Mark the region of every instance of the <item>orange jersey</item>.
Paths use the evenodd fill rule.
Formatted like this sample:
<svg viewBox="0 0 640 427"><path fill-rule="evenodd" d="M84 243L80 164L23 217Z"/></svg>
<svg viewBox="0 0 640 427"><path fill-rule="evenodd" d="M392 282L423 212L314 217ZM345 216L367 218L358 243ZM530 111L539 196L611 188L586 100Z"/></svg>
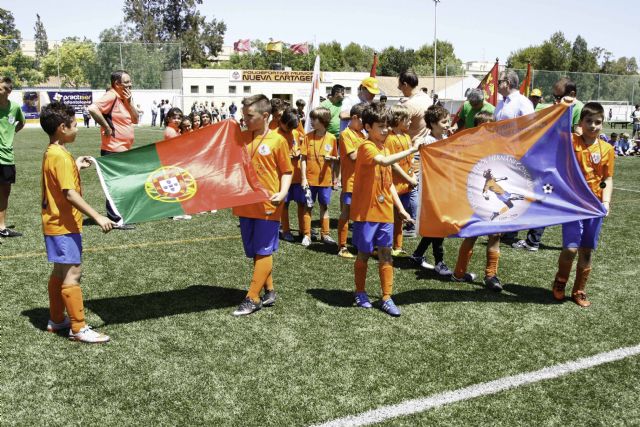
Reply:
<svg viewBox="0 0 640 427"><path fill-rule="evenodd" d="M383 146L378 146L370 140L366 140L359 146L355 167L355 177L353 187L353 194L350 215L350 219L354 221L362 221L388 223L394 223L392 192L391 188L393 180L391 167L376 164L374 160L376 155L389 156L389 150Z"/></svg>
<svg viewBox="0 0 640 427"><path fill-rule="evenodd" d="M360 145L364 142L365 138L364 134L360 131L355 131L347 127L340 135L339 147L340 157L341 176L342 192L353 192L353 187L355 167L355 161L350 159L349 154L357 151Z"/></svg>
<svg viewBox="0 0 640 427"><path fill-rule="evenodd" d="M285 174L292 173L292 168L288 145L286 139L277 132L270 130L264 137L260 135L253 137L253 131L243 131L240 137L246 148L259 180L263 187L272 195L279 192L281 177ZM249 218L280 221L283 203L276 206L267 201L233 208L233 215Z"/></svg>
<svg viewBox="0 0 640 427"><path fill-rule="evenodd" d="M337 145L335 136L327 132L324 136L320 137L313 131L306 134L301 149L301 154L306 157L306 177L310 186L330 187L332 184L332 174L331 161L325 161L324 155L337 157Z"/></svg>
<svg viewBox="0 0 640 427"><path fill-rule="evenodd" d="M391 154L395 154L407 150L411 147L411 137L407 134L397 134L390 132L385 141L385 145ZM393 182L396 188L398 194L405 194L409 192L411 188L408 182L400 176L393 172ZM398 164L403 171L413 178L414 175L413 160L414 154L410 154L398 162Z"/></svg>
<svg viewBox="0 0 640 427"><path fill-rule="evenodd" d="M268 125L268 127L270 130L274 130L279 129L279 126L280 122L275 120L271 120Z"/></svg>
<svg viewBox="0 0 640 427"><path fill-rule="evenodd" d="M615 153L613 147L609 144L602 141L598 138L595 143L588 146L584 143L582 136L573 134L573 149L582 173L591 189L597 197L601 200L603 191L599 184L608 177L612 177L614 172L614 165Z"/></svg>
<svg viewBox="0 0 640 427"><path fill-rule="evenodd" d="M128 151L134 143L134 123L131 114L124 101L118 96L114 90L109 90L98 100L93 103L95 104L103 115L111 113L112 120L115 130L111 136L101 135L101 150L116 152Z"/></svg>
<svg viewBox="0 0 640 427"><path fill-rule="evenodd" d="M288 144L293 171L292 180L292 184L300 184L301 182L300 153L300 145L303 139L303 134L301 134L295 129L291 132L287 134L278 129L278 133L284 138L285 138Z"/></svg>
<svg viewBox="0 0 640 427"><path fill-rule="evenodd" d="M64 190L73 190L81 195L81 185L80 176L73 156L60 145L50 144L44 154L42 165L42 203L41 210L43 229L44 234L51 236L82 232L82 213L73 206L65 197Z"/></svg>

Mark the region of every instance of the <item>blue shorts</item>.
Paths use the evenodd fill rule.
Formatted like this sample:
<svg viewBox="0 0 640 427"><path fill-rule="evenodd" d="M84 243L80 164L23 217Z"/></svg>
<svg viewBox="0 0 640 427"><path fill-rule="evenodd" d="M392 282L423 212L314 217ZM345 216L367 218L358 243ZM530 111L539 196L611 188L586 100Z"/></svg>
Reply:
<svg viewBox="0 0 640 427"><path fill-rule="evenodd" d="M48 260L50 262L61 264L80 265L82 262L82 237L80 233L70 233L72 234L56 235L55 236L49 235L44 235L45 244Z"/></svg>
<svg viewBox="0 0 640 427"><path fill-rule="evenodd" d="M300 183L295 184L291 184L287 195L285 199L285 203L290 203L288 202L294 201L298 203L305 203L306 201L305 197L305 193Z"/></svg>
<svg viewBox="0 0 640 427"><path fill-rule="evenodd" d="M270 255L278 250L279 244L278 231L279 233L280 222L276 221L257 219L252 218L240 217L240 229L244 250L247 257L253 258L257 255Z"/></svg>
<svg viewBox="0 0 640 427"><path fill-rule="evenodd" d="M328 206L330 203L332 191L331 187L310 186L311 193L312 199L315 204L316 200L321 204Z"/></svg>
<svg viewBox="0 0 640 427"><path fill-rule="evenodd" d="M593 249L597 248L598 239L603 221L603 217L576 221L573 222L562 224L562 228L563 248L584 248Z"/></svg>
<svg viewBox="0 0 640 427"><path fill-rule="evenodd" d="M411 198L412 195L410 190L410 192L400 195L399 196L400 201L406 211L409 212L410 208Z"/></svg>
<svg viewBox="0 0 640 427"><path fill-rule="evenodd" d="M357 221L353 223L352 230L352 244L356 247L359 252L368 253L372 253L374 249L374 246L381 247L391 247L393 239L393 223L387 223L369 222Z"/></svg>
<svg viewBox="0 0 640 427"><path fill-rule="evenodd" d="M348 205L350 206L352 203L352 192L342 192L341 195L341 200L343 204Z"/></svg>

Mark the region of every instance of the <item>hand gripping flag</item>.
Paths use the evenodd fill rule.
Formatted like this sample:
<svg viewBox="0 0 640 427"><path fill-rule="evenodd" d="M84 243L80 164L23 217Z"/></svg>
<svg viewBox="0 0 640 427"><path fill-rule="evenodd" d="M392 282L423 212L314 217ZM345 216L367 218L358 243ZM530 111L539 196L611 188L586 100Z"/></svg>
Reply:
<svg viewBox="0 0 640 427"><path fill-rule="evenodd" d="M127 223L134 223L255 203L268 200L268 193L260 184L245 147L240 143L240 127L236 121L226 120L213 125L208 126L187 134L124 152L95 159L98 173L103 190L114 210Z"/></svg>
<svg viewBox="0 0 640 427"><path fill-rule="evenodd" d="M578 220L605 216L604 207L588 186L574 155L571 134L572 109L563 105L557 105L536 113L509 120L486 124L460 132L445 140L421 147L422 177L422 202L420 216L420 235L432 237L469 237L555 225Z"/></svg>

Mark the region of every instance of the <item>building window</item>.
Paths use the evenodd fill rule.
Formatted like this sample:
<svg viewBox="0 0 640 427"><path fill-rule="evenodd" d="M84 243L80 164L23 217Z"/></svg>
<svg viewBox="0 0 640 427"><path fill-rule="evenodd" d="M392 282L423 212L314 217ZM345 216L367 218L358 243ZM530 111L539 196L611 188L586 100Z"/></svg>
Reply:
<svg viewBox="0 0 640 427"><path fill-rule="evenodd" d="M229 86L229 91L228 89L229 94L235 94L236 92L236 86Z"/></svg>
<svg viewBox="0 0 640 427"><path fill-rule="evenodd" d="M206 93L209 94L213 94L214 92L214 86L210 85L207 85L206 88Z"/></svg>
<svg viewBox="0 0 640 427"><path fill-rule="evenodd" d="M198 94L199 92L199 86L195 85L191 85L193 86L190 86L190 93L194 94Z"/></svg>
<svg viewBox="0 0 640 427"><path fill-rule="evenodd" d="M333 88L329 86L325 88L326 90L326 95L330 95L332 89Z"/></svg>
<svg viewBox="0 0 640 427"><path fill-rule="evenodd" d="M345 94L347 94L347 95L351 94L352 90L352 88L350 87L346 87L345 90Z"/></svg>
<svg viewBox="0 0 640 427"><path fill-rule="evenodd" d="M251 86L244 86L243 89L244 94L250 94L251 92Z"/></svg>

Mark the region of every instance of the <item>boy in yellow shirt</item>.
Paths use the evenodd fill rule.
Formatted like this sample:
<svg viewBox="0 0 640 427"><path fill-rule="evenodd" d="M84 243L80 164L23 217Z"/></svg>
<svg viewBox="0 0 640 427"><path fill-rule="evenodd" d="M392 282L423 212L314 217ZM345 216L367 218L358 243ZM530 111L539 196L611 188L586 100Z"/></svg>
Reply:
<svg viewBox="0 0 640 427"><path fill-rule="evenodd" d="M306 134L301 150L301 179L303 188L309 188L311 192L311 197L314 202L317 200L320 206L321 234L321 240L326 243L335 244L335 240L330 235L328 207L330 203L332 191L332 175L333 165L337 158L337 142L335 136L326 131L331 119L331 112L322 106L312 110L309 116L314 130ZM311 216L312 208L306 208L303 231L304 236L301 242L303 246L309 246L311 242Z"/></svg>
<svg viewBox="0 0 640 427"><path fill-rule="evenodd" d="M359 251L354 265L355 287L355 303L360 308L372 308L366 290L367 262L374 250L374 246L378 247L379 273L382 291L381 310L394 317L400 316L400 311L391 298L393 286L393 268L391 252L394 217L394 205L404 221L412 221L409 214L403 208L392 181L391 165L418 151L420 138L408 149L391 155L385 146L388 130L389 110L383 105L375 101L366 107L362 114L362 121L369 138L360 145L356 159L351 218L353 222L353 243Z"/></svg>
<svg viewBox="0 0 640 427"><path fill-rule="evenodd" d="M47 331L56 332L70 328L69 339L87 343L101 343L109 341L109 337L95 331L85 323L82 291L80 287L82 250L82 214L89 215L106 234L115 224L107 218L97 213L82 197L82 193L79 170L91 166L87 157L80 157L74 161L73 156L67 151L65 144L73 143L77 133L77 127L74 108L55 101L42 108L40 115L40 122L43 129L49 136L50 142L43 158L42 169L42 218L44 237L48 260L54 264L48 283L48 288L50 307L50 319L47 326ZM64 313L66 308L68 318Z"/></svg>
<svg viewBox="0 0 640 427"><path fill-rule="evenodd" d="M413 163L414 155L408 155L397 163L392 165L393 177L393 182L401 202L404 208L411 216L414 220L416 213L411 202L412 192L417 193L418 182ZM391 109L391 128L384 145L389 149L390 155L407 150L411 147L411 136L407 133L411 121L408 108L402 105L394 105ZM394 227L392 256L399 256L407 253L402 249L403 243L403 219L400 215L398 210L394 208Z"/></svg>

